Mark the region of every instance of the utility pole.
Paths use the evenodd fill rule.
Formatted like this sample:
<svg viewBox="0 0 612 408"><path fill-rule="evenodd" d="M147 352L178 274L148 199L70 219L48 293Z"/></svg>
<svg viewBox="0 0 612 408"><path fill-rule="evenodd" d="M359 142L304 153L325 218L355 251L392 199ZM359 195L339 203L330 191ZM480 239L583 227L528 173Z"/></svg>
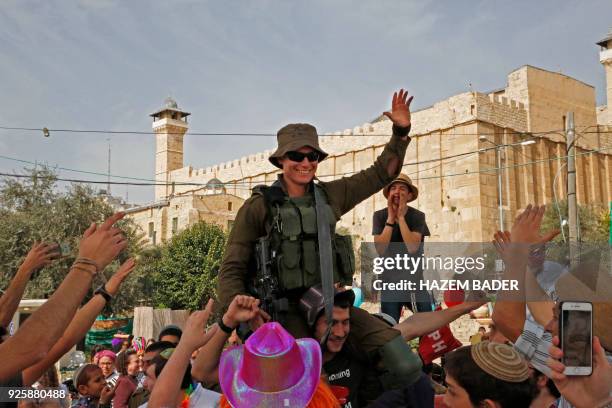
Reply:
<svg viewBox="0 0 612 408"><path fill-rule="evenodd" d="M574 117L573 112L568 112L567 115L566 131L567 157L567 189L568 211L569 236L570 250L570 258L572 262L574 261L575 248L579 240L577 223L578 221L576 191L575 147L575 138Z"/></svg>
<svg viewBox="0 0 612 408"><path fill-rule="evenodd" d="M500 231L504 231L503 201L502 176L502 154L501 145L496 145L497 165L498 196L499 200L498 205L499 215Z"/></svg>
<svg viewBox="0 0 612 408"><path fill-rule="evenodd" d="M107 138L108 146L108 157L107 176L107 194L110 198L111 193L110 186L110 179L111 159L111 151L110 138Z"/></svg>

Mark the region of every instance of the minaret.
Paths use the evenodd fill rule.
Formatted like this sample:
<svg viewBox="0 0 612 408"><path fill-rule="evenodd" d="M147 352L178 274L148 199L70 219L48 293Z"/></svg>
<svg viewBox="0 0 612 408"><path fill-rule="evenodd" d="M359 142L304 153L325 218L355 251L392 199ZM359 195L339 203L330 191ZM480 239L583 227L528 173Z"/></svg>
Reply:
<svg viewBox="0 0 612 408"><path fill-rule="evenodd" d="M609 30L608 36L596 43L601 47L600 56L600 61L604 66L605 71L606 75L606 86L607 106L608 116L612 123L612 54L612 29Z"/></svg>
<svg viewBox="0 0 612 408"><path fill-rule="evenodd" d="M153 119L152 127L156 135L155 177L156 183L164 183L168 184L170 181L169 173L174 170L179 169L183 167L183 138L188 128L187 117L190 113L181 111L174 99L169 97L165 99L164 107L150 115ZM164 199L168 197L172 194L172 185L160 185L155 187L155 201Z"/></svg>

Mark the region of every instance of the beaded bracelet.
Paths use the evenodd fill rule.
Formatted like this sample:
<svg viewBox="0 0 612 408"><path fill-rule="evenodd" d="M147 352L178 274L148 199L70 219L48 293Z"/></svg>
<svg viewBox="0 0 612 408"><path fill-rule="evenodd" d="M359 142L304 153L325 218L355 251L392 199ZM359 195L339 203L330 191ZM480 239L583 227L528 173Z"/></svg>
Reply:
<svg viewBox="0 0 612 408"><path fill-rule="evenodd" d="M79 265L75 262L71 267L70 269L75 269L80 270L92 275L92 277L95 277L97 275L97 271L93 271L93 272L89 269L88 269L81 266L77 266Z"/></svg>
<svg viewBox="0 0 612 408"><path fill-rule="evenodd" d="M100 269L97 263L93 260L88 258L80 257L81 258L77 258L74 263L80 263L94 266L96 270L96 275L100 270Z"/></svg>

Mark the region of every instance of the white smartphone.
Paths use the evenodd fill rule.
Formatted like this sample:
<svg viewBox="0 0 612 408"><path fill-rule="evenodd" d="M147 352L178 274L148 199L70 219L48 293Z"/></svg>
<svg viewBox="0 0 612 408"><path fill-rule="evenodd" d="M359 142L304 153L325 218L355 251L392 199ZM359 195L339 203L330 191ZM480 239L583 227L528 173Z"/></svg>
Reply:
<svg viewBox="0 0 612 408"><path fill-rule="evenodd" d="M565 366L564 374L576 376L588 376L592 374L592 304L588 302L562 302L561 307L561 315L559 321L559 332L563 357L562 361Z"/></svg>

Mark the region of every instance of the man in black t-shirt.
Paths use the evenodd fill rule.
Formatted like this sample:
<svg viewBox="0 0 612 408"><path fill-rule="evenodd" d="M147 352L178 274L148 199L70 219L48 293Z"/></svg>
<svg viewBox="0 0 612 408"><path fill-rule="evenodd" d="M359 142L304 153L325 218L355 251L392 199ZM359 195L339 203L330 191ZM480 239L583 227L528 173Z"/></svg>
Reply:
<svg viewBox="0 0 612 408"><path fill-rule="evenodd" d="M375 212L373 216L373 232L375 245L379 256L393 257L398 254L407 254L412 257L421 257L423 253L424 236L430 236L424 213L407 205L418 197L418 190L409 177L402 173L393 181L382 190L387 202L387 207ZM431 298L427 292L413 292L414 298L410 293L390 291L381 291L381 312L388 314L399 321L402 307L406 305L412 309L412 301L416 302L417 311L432 311ZM418 267L410 276L396 271L386 271L382 278L386 282L396 282L402 279L409 279L418 283L422 279L423 273L422 266Z"/></svg>
<svg viewBox="0 0 612 408"><path fill-rule="evenodd" d="M331 332L326 343L322 347L323 361L322 372L337 397L343 397L341 404L343 408L375 407L380 408L433 408L433 391L428 378L423 373L416 382L403 386L399 389L385 392L380 381L380 371L365 360L356 352L356 348L347 341L350 330L350 312L356 296L352 290L341 290L335 294L333 311ZM326 317L324 313L324 301L320 285L309 289L301 298L299 307L313 333L313 337L320 342L328 327ZM403 328L395 326L403 335L411 337ZM444 319L451 319L450 313L445 313ZM431 320L440 322L440 317Z"/></svg>
<svg viewBox="0 0 612 408"><path fill-rule="evenodd" d="M326 377L336 396L345 396L342 408L352 408L365 407L371 401L375 400L382 393L382 388L376 376L376 370L370 368L369 364L358 355L355 350L347 341L350 330L350 311L356 297L352 290L343 290L335 294L333 308L331 332L326 343L322 348L323 358L322 374ZM313 337L320 342L328 327L324 311L324 302L320 285L311 288L305 293L300 301L300 308L309 326L313 331Z"/></svg>

